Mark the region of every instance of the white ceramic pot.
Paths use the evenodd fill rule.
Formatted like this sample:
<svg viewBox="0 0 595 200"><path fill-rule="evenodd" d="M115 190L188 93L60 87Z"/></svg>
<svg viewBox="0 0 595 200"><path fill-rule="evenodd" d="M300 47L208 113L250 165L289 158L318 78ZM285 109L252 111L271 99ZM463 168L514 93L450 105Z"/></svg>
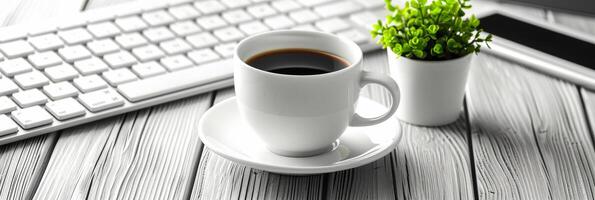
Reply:
<svg viewBox="0 0 595 200"><path fill-rule="evenodd" d="M397 111L397 117L401 120L413 124L427 126L438 126L448 124L457 120L461 112L463 99L465 91L469 68L473 54L470 54L460 58L442 61L429 61L415 60L403 57L398 57L389 49L387 50L391 76L395 79L400 88L401 94L401 101Z"/></svg>

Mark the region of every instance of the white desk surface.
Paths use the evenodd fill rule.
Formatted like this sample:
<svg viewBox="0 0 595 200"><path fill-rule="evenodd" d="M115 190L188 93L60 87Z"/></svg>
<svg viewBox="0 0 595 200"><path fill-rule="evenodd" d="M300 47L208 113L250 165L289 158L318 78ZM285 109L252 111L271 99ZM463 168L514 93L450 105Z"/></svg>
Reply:
<svg viewBox="0 0 595 200"><path fill-rule="evenodd" d="M244 167L221 158L203 147L196 133L196 122L210 106L233 95L233 89L226 89L142 110L0 147L0 199L255 199L595 199L595 156L593 128L595 124L595 94L580 87L533 71L489 55L479 54L473 65L465 101L466 111L457 123L443 128L424 128L403 124L405 133L403 140L391 154L369 165L341 172L310 176L289 176L270 173ZM0 3L0 24L8 25L120 3L128 0L7 0ZM595 35L595 18L591 18L514 5L504 5L507 9ZM378 51L366 54L365 63L370 71L387 71L386 52ZM369 87L364 94L386 104L388 95L377 87Z"/></svg>

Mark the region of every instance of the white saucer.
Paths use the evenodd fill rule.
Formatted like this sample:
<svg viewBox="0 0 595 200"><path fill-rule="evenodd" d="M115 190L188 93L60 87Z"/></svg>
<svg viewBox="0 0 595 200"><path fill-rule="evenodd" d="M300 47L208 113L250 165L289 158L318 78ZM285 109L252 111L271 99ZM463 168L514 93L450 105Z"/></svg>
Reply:
<svg viewBox="0 0 595 200"><path fill-rule="evenodd" d="M219 155L229 160L254 168L272 172L287 174L312 174L332 172L358 167L374 161L386 155L394 150L402 135L401 126L395 117L377 125L364 127L348 127L345 132L339 139L339 146L333 150L319 155L308 157L286 157L271 153L247 124L242 120L236 105L236 98L231 98L215 105L205 113L199 123L199 137L206 146ZM356 110L363 116L374 116L385 111L387 107L361 96Z"/></svg>

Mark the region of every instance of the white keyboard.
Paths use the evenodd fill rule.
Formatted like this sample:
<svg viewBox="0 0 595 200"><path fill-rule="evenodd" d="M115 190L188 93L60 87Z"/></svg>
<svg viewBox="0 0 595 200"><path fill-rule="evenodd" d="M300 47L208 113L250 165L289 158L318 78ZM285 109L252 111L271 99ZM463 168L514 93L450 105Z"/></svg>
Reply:
<svg viewBox="0 0 595 200"><path fill-rule="evenodd" d="M147 6L140 3L129 3L103 9L89 11L78 15L47 22L0 28L0 145L104 118L232 85L233 69L230 58L237 42L250 35L265 31L281 29L295 29L324 31L347 37L360 45L364 51L377 48L368 33L372 23L384 15L383 0L224 0L190 1L186 0Z"/></svg>

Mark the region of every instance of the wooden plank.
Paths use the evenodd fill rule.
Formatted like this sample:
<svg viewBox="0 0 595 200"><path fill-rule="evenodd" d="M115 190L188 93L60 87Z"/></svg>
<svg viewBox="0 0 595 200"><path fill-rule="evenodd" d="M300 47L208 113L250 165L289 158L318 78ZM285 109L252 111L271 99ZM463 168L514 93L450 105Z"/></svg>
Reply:
<svg viewBox="0 0 595 200"><path fill-rule="evenodd" d="M512 63L481 53L474 62L468 86L467 97L472 131L471 138L475 161L479 199L593 199L595 184L595 153L576 86L532 71Z"/></svg>
<svg viewBox="0 0 595 200"><path fill-rule="evenodd" d="M50 157L52 151L56 142L57 135L53 133L48 134L12 144L4 145L0 147L0 178L0 199L30 199L33 193L36 189ZM78 12L84 0L58 0L54 1L36 0L22 0L18 1L3 1L0 7L0 26L5 26L42 19L48 17L53 17L68 13Z"/></svg>
<svg viewBox="0 0 595 200"><path fill-rule="evenodd" d="M113 143L122 125L121 124L125 117L121 116L97 122L90 125L85 125L65 130L61 135L53 151L52 156L35 195L35 199L58 199L85 198L90 184L91 184L94 166L105 147Z"/></svg>
<svg viewBox="0 0 595 200"><path fill-rule="evenodd" d="M227 160L215 154L209 150L205 149L201 158L192 194L191 199L291 199L321 199L322 195L323 175L303 176L294 176L282 175L246 167Z"/></svg>
<svg viewBox="0 0 595 200"><path fill-rule="evenodd" d="M376 161L358 168L327 174L326 189L326 199L395 199L395 192L393 168L394 152Z"/></svg>
<svg viewBox="0 0 595 200"><path fill-rule="evenodd" d="M56 140L56 134L49 134L24 141L2 146L0 148L0 199L30 199L31 194L35 191L49 159Z"/></svg>
<svg viewBox="0 0 595 200"><path fill-rule="evenodd" d="M197 167L202 145L197 135L197 121L211 104L211 95L208 94L181 100L98 122L72 129L61 134L40 184L34 199L61 199L66 198L117 199L187 199L190 194L194 175Z"/></svg>
<svg viewBox="0 0 595 200"><path fill-rule="evenodd" d="M593 35L595 38L595 17L584 16L580 15L569 14L560 12L550 12L552 15L552 22L563 25L575 30L584 32L585 33ZM587 118L590 125L591 137L591 144L595 143L595 92L584 88L580 88L581 96L583 100L583 105L586 111ZM592 170L587 172L587 177L593 177ZM591 194L595 193L591 186ZM593 167L591 165L591 170ZM590 197L593 198L593 196Z"/></svg>
<svg viewBox="0 0 595 200"><path fill-rule="evenodd" d="M405 134L403 140L396 149L395 158L395 182L398 199L474 199L474 194L471 161L468 143L467 128L467 120L462 116L458 121L450 125L438 128L420 127L402 123Z"/></svg>
<svg viewBox="0 0 595 200"><path fill-rule="evenodd" d="M205 148L201 157L191 197L191 199L204 199L208 200L213 199L320 199L322 196L323 175L303 176L294 176L282 175L246 167L227 160L215 154L207 148ZM234 96L233 88L216 91L215 104L223 100Z"/></svg>

